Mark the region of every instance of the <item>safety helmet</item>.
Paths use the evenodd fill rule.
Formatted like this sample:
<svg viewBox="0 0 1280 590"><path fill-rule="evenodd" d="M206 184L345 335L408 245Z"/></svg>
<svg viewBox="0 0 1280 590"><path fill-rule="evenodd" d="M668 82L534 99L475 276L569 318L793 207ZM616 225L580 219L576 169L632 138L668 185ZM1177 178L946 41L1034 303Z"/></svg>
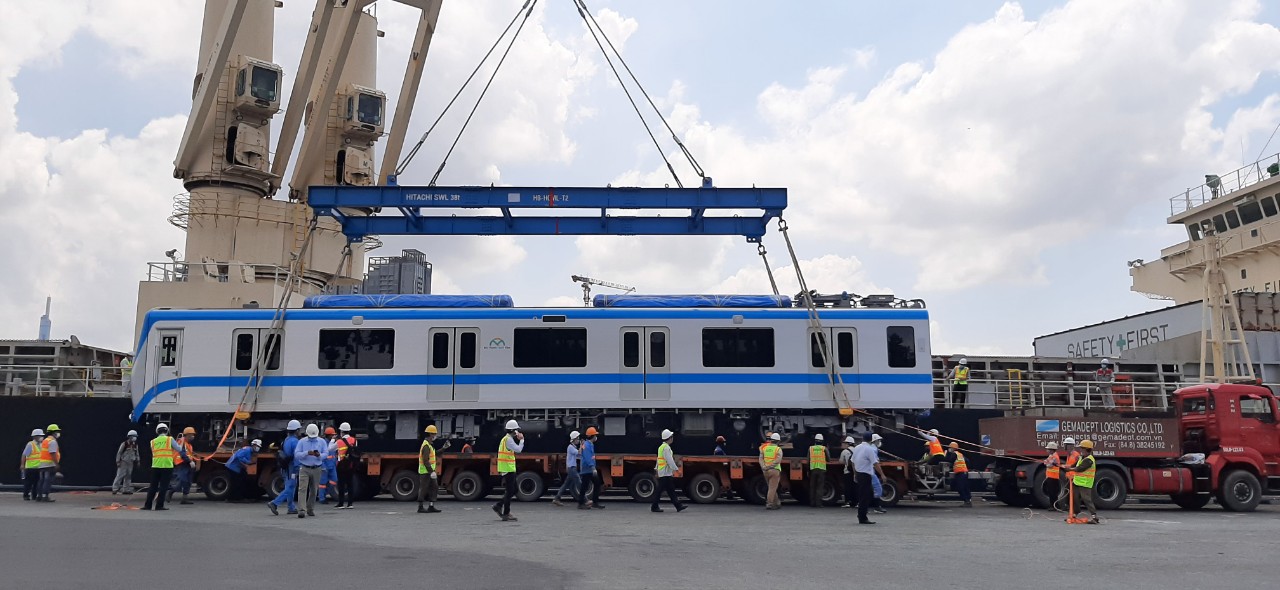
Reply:
<svg viewBox="0 0 1280 590"><path fill-rule="evenodd" d="M426 426L424 430L425 433L430 434L438 434L438 428L434 424Z"/></svg>
<svg viewBox="0 0 1280 590"><path fill-rule="evenodd" d="M37 428L31 432L31 436L44 436L45 432L41 429Z"/></svg>
<svg viewBox="0 0 1280 590"><path fill-rule="evenodd" d="M580 439L580 432L575 430L575 431L570 432L569 437L571 441Z"/></svg>
<svg viewBox="0 0 1280 590"><path fill-rule="evenodd" d="M1086 439L1081 441L1079 445L1081 448L1093 450L1094 446L1094 442L1090 440Z"/></svg>
<svg viewBox="0 0 1280 590"><path fill-rule="evenodd" d="M138 435L137 431L135 430L130 430L126 433L128 437L137 437Z"/></svg>
<svg viewBox="0 0 1280 590"><path fill-rule="evenodd" d="M507 421L505 425L505 429L509 431L514 430L518 430L520 427L517 421L513 419Z"/></svg>
<svg viewBox="0 0 1280 590"><path fill-rule="evenodd" d="M959 446L957 442L951 442L948 446L949 449L959 449Z"/></svg>
<svg viewBox="0 0 1280 590"><path fill-rule="evenodd" d="M166 432L168 431L168 425L165 423L159 423L156 427L156 431L157 433Z"/></svg>
<svg viewBox="0 0 1280 590"><path fill-rule="evenodd" d="M196 434L196 430L192 427L188 426L181 433L185 435L189 434L194 435Z"/></svg>
<svg viewBox="0 0 1280 590"><path fill-rule="evenodd" d="M251 442L251 446L254 447L260 448L262 445L262 441L259 439L253 439Z"/></svg>
<svg viewBox="0 0 1280 590"><path fill-rule="evenodd" d="M1107 358L1103 358L1100 364L1104 366L1108 365L1110 364L1110 360Z"/></svg>
<svg viewBox="0 0 1280 590"><path fill-rule="evenodd" d="M780 434L775 432L770 435L770 440L775 442L781 440L781 436Z"/></svg>
<svg viewBox="0 0 1280 590"><path fill-rule="evenodd" d="M722 443L726 442L726 440L724 436L717 436L715 440L718 443Z"/></svg>
<svg viewBox="0 0 1280 590"><path fill-rule="evenodd" d="M45 429L47 433L59 432L60 430L59 426L56 424L50 424Z"/></svg>
<svg viewBox="0 0 1280 590"><path fill-rule="evenodd" d="M320 430L316 424L308 424L306 428L306 436L309 438L318 438Z"/></svg>
<svg viewBox="0 0 1280 590"><path fill-rule="evenodd" d="M598 435L598 430L594 427L588 427L585 433L585 437L590 437Z"/></svg>
<svg viewBox="0 0 1280 590"><path fill-rule="evenodd" d="M295 419L289 421L287 426L287 430L291 431L295 431L301 429L302 427L301 423Z"/></svg>
<svg viewBox="0 0 1280 590"><path fill-rule="evenodd" d="M345 422L342 422L339 427L339 431L343 432L347 432L351 431L351 427L349 423Z"/></svg>
<svg viewBox="0 0 1280 590"><path fill-rule="evenodd" d="M814 441L820 442L824 441L824 438L822 434L816 434L814 437Z"/></svg>
<svg viewBox="0 0 1280 590"><path fill-rule="evenodd" d="M847 444L853 445L851 444L856 444L856 440L854 436L850 435L848 435L843 441Z"/></svg>
<svg viewBox="0 0 1280 590"><path fill-rule="evenodd" d="M670 429L664 429L661 434L662 440L666 440L672 437L674 434Z"/></svg>
<svg viewBox="0 0 1280 590"><path fill-rule="evenodd" d="M1067 437L1062 440L1062 444L1067 445L1074 445L1077 443L1076 442L1073 437Z"/></svg>
<svg viewBox="0 0 1280 590"><path fill-rule="evenodd" d="M337 431L331 426L329 426L325 428L324 434L327 436L332 436L337 434Z"/></svg>
<svg viewBox="0 0 1280 590"><path fill-rule="evenodd" d="M932 429L928 432L932 435L936 436L940 434L938 430L935 428L936 429Z"/></svg>
<svg viewBox="0 0 1280 590"><path fill-rule="evenodd" d="M1050 442L1045 445L1045 449L1052 450L1057 450L1059 445L1055 442Z"/></svg>
<svg viewBox="0 0 1280 590"><path fill-rule="evenodd" d="M962 358L959 360L959 364L962 365L967 365L967 358Z"/></svg>
<svg viewBox="0 0 1280 590"><path fill-rule="evenodd" d="M871 442L873 443L877 443L883 440L882 436L878 434L873 434L871 438Z"/></svg>

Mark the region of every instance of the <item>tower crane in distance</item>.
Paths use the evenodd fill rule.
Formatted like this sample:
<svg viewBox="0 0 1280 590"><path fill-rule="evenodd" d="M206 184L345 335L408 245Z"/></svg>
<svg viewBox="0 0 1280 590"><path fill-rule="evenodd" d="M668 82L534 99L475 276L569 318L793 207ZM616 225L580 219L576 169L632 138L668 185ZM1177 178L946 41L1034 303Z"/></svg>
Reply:
<svg viewBox="0 0 1280 590"><path fill-rule="evenodd" d="M589 307L591 304L591 286L594 285L621 290L625 293L630 293L636 291L635 287L604 281L584 276L572 275L571 280L577 283L580 283L583 291L583 296L584 306Z"/></svg>

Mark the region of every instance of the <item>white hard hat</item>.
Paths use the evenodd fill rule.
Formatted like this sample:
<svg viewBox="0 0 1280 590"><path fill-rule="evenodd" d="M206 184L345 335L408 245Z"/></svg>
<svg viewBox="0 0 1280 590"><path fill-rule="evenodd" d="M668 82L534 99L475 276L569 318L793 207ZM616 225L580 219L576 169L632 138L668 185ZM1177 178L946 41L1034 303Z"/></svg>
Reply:
<svg viewBox="0 0 1280 590"><path fill-rule="evenodd" d="M163 430L167 431L168 427L166 423L161 423L157 425L156 430L157 433Z"/></svg>
<svg viewBox="0 0 1280 590"><path fill-rule="evenodd" d="M291 431L295 431L302 428L301 424L298 420L294 419L295 420L290 420L287 426L287 430Z"/></svg>
<svg viewBox="0 0 1280 590"><path fill-rule="evenodd" d="M1058 444L1055 442L1050 442L1045 445L1045 449L1046 448L1050 450L1055 450L1058 448Z"/></svg>
<svg viewBox="0 0 1280 590"><path fill-rule="evenodd" d="M878 434L873 434L871 440L872 443L878 442L883 440L882 436Z"/></svg>
<svg viewBox="0 0 1280 590"><path fill-rule="evenodd" d="M134 437L138 436L138 434L136 430L130 430L127 432L127 436L131 436Z"/></svg>
<svg viewBox="0 0 1280 590"><path fill-rule="evenodd" d="M851 434L844 439L844 443L851 444L856 444L857 442L855 438Z"/></svg>
<svg viewBox="0 0 1280 590"><path fill-rule="evenodd" d="M1062 440L1062 444L1066 445L1067 444L1071 445L1075 445L1076 443L1075 439L1071 437L1067 437Z"/></svg>
<svg viewBox="0 0 1280 590"><path fill-rule="evenodd" d="M506 422L505 427L506 430L517 430L520 428L518 423L516 420L512 419Z"/></svg>
<svg viewBox="0 0 1280 590"><path fill-rule="evenodd" d="M959 364L962 365L967 365L967 358L962 358L959 360Z"/></svg>
<svg viewBox="0 0 1280 590"><path fill-rule="evenodd" d="M664 429L661 434L661 438L664 440L671 438L674 434L671 430L667 429Z"/></svg>
<svg viewBox="0 0 1280 590"><path fill-rule="evenodd" d="M36 428L31 432L31 436L44 436L44 432L41 428Z"/></svg>
<svg viewBox="0 0 1280 590"><path fill-rule="evenodd" d="M932 429L928 432L932 435L936 435L935 436L939 435L939 431L935 428L936 429Z"/></svg>
<svg viewBox="0 0 1280 590"><path fill-rule="evenodd" d="M821 434L817 434L813 437L815 441L823 441L824 439L823 435Z"/></svg>
<svg viewBox="0 0 1280 590"><path fill-rule="evenodd" d="M310 438L317 438L320 432L318 426L314 424L308 424L306 428L306 436Z"/></svg>
<svg viewBox="0 0 1280 590"><path fill-rule="evenodd" d="M261 439L253 439L251 442L251 446L257 447L261 447L262 443Z"/></svg>
<svg viewBox="0 0 1280 590"><path fill-rule="evenodd" d="M771 433L770 440L775 441L780 441L781 439L780 433Z"/></svg>
<svg viewBox="0 0 1280 590"><path fill-rule="evenodd" d="M580 432L575 430L571 432L569 436L571 441L576 440L580 438Z"/></svg>
<svg viewBox="0 0 1280 590"><path fill-rule="evenodd" d="M346 432L350 432L351 428L350 424L346 422L342 422L339 427L339 431Z"/></svg>
<svg viewBox="0 0 1280 590"><path fill-rule="evenodd" d="M1108 365L1110 364L1110 360L1108 358L1104 358L1101 362L1102 365Z"/></svg>

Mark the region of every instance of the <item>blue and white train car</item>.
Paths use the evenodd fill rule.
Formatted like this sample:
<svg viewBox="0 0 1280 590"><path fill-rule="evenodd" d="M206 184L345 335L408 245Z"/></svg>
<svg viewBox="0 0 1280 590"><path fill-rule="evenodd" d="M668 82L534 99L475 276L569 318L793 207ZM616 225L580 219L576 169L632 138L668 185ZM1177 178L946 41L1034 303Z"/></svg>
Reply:
<svg viewBox="0 0 1280 590"><path fill-rule="evenodd" d="M810 328L806 309L791 307L790 298L769 296L599 296L592 308L515 308L507 296L333 296L309 298L303 309L288 309L279 345L264 351L274 312L268 309L152 310L145 316L132 384L135 421L150 416L217 429L226 423L244 396L258 356L266 360L249 429L272 431L290 417L333 423L348 420L378 445L417 439L424 424L437 423L446 437L489 437L506 418L516 417L534 438L544 433L561 448L560 433L596 425L605 437L644 434L667 428L692 436L722 434L756 442L763 428L790 434L841 430L843 424L827 371L839 371L851 406L863 409L919 409L933 407L927 312L924 308L821 308L822 338ZM824 365L818 342L831 342L830 367Z"/></svg>

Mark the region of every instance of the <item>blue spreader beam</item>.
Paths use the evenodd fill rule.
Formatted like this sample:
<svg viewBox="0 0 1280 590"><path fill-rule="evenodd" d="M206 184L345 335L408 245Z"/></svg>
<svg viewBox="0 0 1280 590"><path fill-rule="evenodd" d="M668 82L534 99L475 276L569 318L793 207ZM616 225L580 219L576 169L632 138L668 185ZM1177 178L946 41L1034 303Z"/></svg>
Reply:
<svg viewBox="0 0 1280 590"><path fill-rule="evenodd" d="M781 215L788 202L785 188L688 188L506 187L314 186L309 189L308 203L318 215L331 216L341 223L345 236L356 242L368 235L740 235L755 243L762 238L770 220ZM663 216L615 215L616 210L663 211ZM342 209L379 211L371 215L350 214Z"/></svg>

